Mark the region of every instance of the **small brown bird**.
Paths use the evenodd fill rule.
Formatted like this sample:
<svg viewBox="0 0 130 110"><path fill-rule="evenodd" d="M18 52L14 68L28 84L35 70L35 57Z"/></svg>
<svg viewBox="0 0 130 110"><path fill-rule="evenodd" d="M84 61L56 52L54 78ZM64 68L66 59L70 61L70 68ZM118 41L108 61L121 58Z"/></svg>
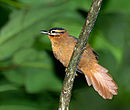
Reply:
<svg viewBox="0 0 130 110"><path fill-rule="evenodd" d="M86 79L89 86L93 85L94 89L105 99L112 99L113 95L117 95L117 91L118 87L114 81L110 74L108 74L108 70L103 67L102 66L98 64L97 58L98 56L91 47L87 44L87 45L84 52L83 53L78 66L78 70L82 71L84 74ZM77 38L74 37L68 34L68 33L65 29L56 27L57 28L53 28L48 31L46 31L42 30L41 33L48 35L49 39L50 38L52 45L52 49L55 57L66 67L68 66L73 51L76 43L77 42Z"/></svg>

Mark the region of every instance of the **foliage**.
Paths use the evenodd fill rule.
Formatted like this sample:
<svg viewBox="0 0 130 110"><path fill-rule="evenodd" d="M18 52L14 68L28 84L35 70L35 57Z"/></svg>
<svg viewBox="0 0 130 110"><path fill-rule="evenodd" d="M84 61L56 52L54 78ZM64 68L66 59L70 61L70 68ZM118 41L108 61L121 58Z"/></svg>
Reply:
<svg viewBox="0 0 130 110"><path fill-rule="evenodd" d="M53 57L51 49L51 45L49 39L45 36L40 34L40 30L44 29L45 30L49 29L52 27L62 27L68 30L71 35L78 37L86 16L92 1L90 0L16 0L0 0L0 15L1 13L0 22L0 80L0 110L42 110L53 110L57 109L58 105L59 98L60 92L62 85L64 70L63 66ZM130 10L129 6L130 2L129 0L104 0L102 7L89 41L91 45L99 55L99 63L105 67L109 69L109 73L113 76L119 87L118 92L120 93L111 100L112 101L102 99L93 89L92 87L87 87L85 79L81 73L76 79L73 90L71 105L71 110L83 110L90 109L94 110L98 108L103 110L112 109L121 109L128 110L130 106L130 88L129 84L130 80L130 67L129 69L130 61L130 37L129 39L130 31Z"/></svg>

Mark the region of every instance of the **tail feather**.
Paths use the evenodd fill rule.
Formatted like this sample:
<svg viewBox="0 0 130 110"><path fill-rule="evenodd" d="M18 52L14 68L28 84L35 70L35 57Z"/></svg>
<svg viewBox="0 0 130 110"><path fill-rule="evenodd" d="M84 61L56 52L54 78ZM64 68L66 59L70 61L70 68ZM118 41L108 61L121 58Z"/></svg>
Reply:
<svg viewBox="0 0 130 110"><path fill-rule="evenodd" d="M114 81L110 74L106 73L108 72L108 70L98 64L95 64L93 68L89 71L83 71L85 74L86 79L89 86L93 85L94 89L105 99L112 99L113 95L117 95L117 91L118 87Z"/></svg>

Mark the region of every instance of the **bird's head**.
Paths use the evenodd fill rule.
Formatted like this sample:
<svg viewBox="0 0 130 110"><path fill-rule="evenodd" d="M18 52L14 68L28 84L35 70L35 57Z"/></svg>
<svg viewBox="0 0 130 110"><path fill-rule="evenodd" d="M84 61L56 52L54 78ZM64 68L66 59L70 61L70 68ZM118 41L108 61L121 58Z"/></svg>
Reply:
<svg viewBox="0 0 130 110"><path fill-rule="evenodd" d="M43 30L39 31L42 33L48 35L49 38L61 38L67 35L68 35L68 33L65 29L57 27L53 28L51 28L51 29L47 31Z"/></svg>

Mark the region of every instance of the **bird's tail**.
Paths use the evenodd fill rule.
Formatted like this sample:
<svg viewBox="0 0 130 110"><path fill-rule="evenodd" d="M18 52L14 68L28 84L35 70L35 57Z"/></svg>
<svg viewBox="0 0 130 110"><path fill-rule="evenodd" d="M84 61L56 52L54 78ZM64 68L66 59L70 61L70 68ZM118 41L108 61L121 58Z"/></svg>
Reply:
<svg viewBox="0 0 130 110"><path fill-rule="evenodd" d="M83 70L84 73L88 84L89 86L93 85L94 89L105 99L112 99L113 95L117 95L117 91L118 87L111 76L109 76L111 75L107 73L108 71L108 70L96 63L95 63L92 68L93 69L88 70L84 71L86 70Z"/></svg>

